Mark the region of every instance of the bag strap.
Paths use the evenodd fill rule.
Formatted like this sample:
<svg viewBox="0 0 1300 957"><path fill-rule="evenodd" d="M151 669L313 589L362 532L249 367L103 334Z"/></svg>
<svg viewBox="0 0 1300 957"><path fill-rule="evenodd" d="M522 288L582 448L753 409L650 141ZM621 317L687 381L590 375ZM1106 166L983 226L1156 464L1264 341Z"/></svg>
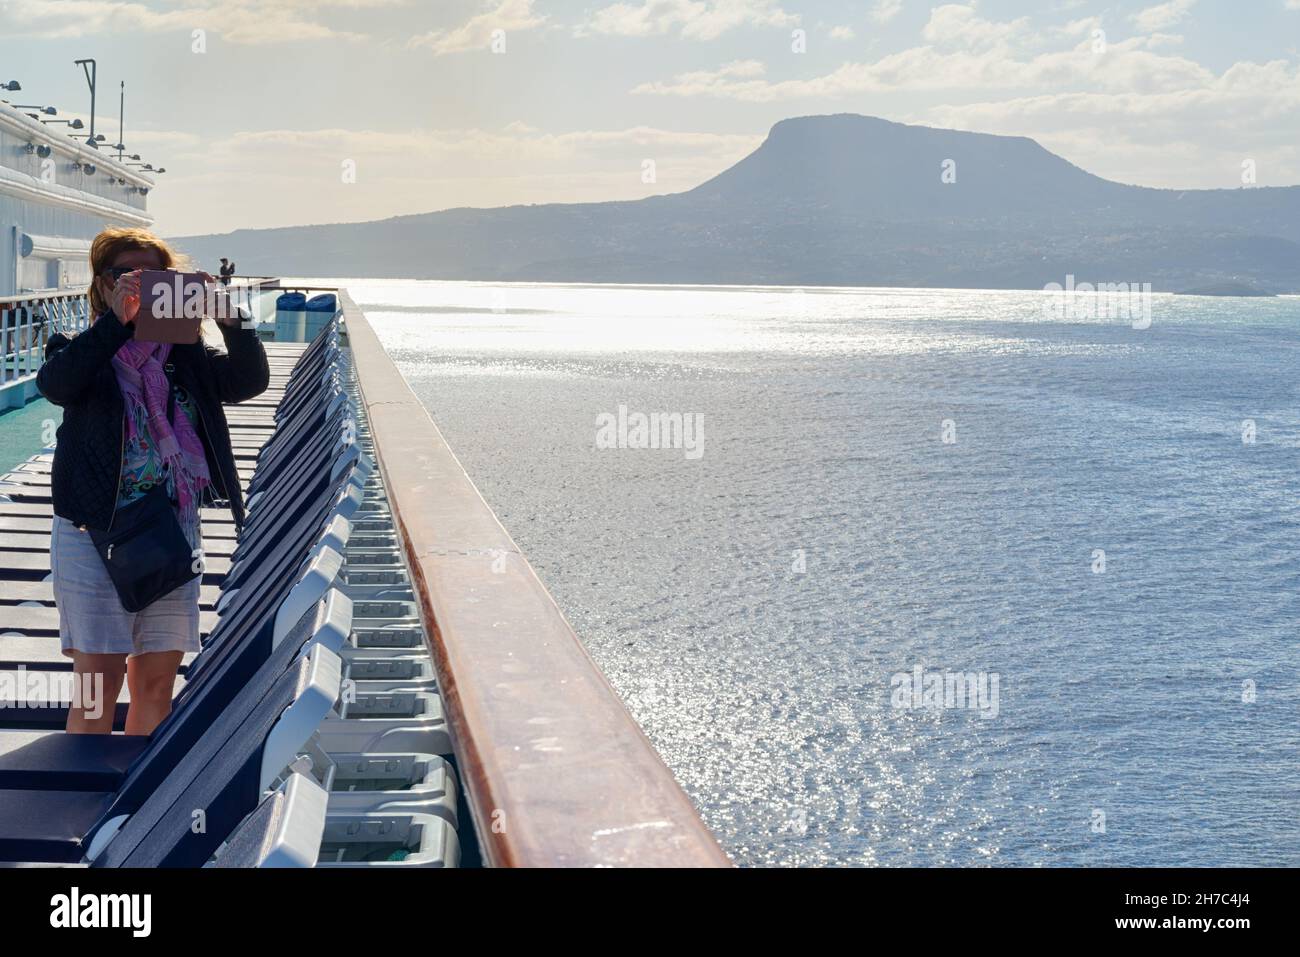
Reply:
<svg viewBox="0 0 1300 957"><path fill-rule="evenodd" d="M169 424L174 424L175 403L175 388L172 376L175 370L174 365L170 362L164 363L164 370L168 385L167 420Z"/></svg>

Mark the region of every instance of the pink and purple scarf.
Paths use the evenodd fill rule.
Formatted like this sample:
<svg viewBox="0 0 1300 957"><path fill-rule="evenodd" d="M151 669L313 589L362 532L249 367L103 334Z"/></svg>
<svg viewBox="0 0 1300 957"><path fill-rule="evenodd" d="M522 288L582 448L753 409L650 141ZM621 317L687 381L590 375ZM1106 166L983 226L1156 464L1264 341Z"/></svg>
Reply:
<svg viewBox="0 0 1300 957"><path fill-rule="evenodd" d="M196 527L202 491L211 481L202 442L188 416L183 413L174 416L174 422L169 423L167 417L169 386L164 367L172 348L171 344L147 343L129 340L117 350L112 362L127 407L126 424L129 439L137 439L136 408L143 406L152 443L167 466L173 482L183 528Z"/></svg>

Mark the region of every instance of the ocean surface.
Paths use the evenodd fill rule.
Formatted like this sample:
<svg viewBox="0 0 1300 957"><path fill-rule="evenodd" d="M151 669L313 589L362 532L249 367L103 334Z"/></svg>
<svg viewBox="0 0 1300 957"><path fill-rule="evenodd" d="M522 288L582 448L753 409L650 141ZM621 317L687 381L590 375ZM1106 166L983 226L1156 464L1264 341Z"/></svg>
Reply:
<svg viewBox="0 0 1300 957"><path fill-rule="evenodd" d="M741 865L1300 865L1300 395L1300 299L1152 298L1149 329L1121 319L1049 316L1035 292L635 287L348 281L411 386L729 853ZM695 427L679 448L638 448L637 416L676 413ZM948 673L983 696L933 695Z"/></svg>

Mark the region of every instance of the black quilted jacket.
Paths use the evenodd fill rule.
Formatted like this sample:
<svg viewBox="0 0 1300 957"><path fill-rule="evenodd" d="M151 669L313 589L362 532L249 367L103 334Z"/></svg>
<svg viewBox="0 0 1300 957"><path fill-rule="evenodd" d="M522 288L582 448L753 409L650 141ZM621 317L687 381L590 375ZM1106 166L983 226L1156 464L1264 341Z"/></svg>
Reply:
<svg viewBox="0 0 1300 957"><path fill-rule="evenodd" d="M58 429L52 474L53 512L80 526L107 530L115 514L124 440L124 400L110 361L118 348L133 336L134 324L123 325L110 311L72 339L56 333L47 343L45 361L36 377L39 390L48 401L63 407L63 421ZM255 331L221 325L226 352L199 344L174 346L169 357L174 383L185 388L195 401L212 484L205 491L205 504L227 499L236 523L241 527L244 515L241 490L222 404L249 400L268 387L269 369L265 351Z"/></svg>

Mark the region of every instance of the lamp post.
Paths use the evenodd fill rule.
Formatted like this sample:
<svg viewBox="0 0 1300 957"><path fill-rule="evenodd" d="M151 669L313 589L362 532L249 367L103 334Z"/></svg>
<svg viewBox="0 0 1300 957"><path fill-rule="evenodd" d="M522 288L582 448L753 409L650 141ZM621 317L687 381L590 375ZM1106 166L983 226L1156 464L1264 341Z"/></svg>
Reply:
<svg viewBox="0 0 1300 957"><path fill-rule="evenodd" d="M118 159L120 163L122 159L124 148L124 81L121 81L120 88L119 129L119 136L116 148L119 154Z"/></svg>
<svg viewBox="0 0 1300 957"><path fill-rule="evenodd" d="M90 133L86 143L93 148L98 149L98 141L94 133L95 125L95 111L97 64L94 58L74 60L74 64L82 66L90 89L91 97L90 124Z"/></svg>

